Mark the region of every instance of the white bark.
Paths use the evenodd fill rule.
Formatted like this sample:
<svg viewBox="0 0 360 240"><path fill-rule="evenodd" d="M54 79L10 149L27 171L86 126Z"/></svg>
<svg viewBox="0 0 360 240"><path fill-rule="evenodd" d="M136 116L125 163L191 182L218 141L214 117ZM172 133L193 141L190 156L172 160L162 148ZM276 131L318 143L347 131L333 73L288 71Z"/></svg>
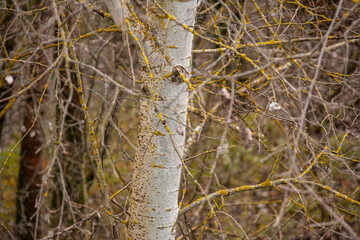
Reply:
<svg viewBox="0 0 360 240"><path fill-rule="evenodd" d="M162 10L155 6L149 12L148 25L142 24L134 18L125 4L120 4L124 0L105 0L117 26L123 23L124 13L128 18L129 30L139 49L142 83L142 96L140 104L140 120L138 130L136 157L136 165L133 176L132 192L129 212L130 216L128 224L130 239L175 239L175 224L178 214L178 196L182 167L181 159L184 151L188 96L188 87L178 74L182 73L189 80L191 69L191 55L193 34L169 18L167 13L176 18L179 23L186 24L190 29L194 25L196 10L196 0L181 1L171 0L157 0Z"/></svg>
<svg viewBox="0 0 360 240"><path fill-rule="evenodd" d="M142 61L142 87L143 95L140 105L140 120L138 131L136 158L136 167L134 172L130 207L129 211L130 215L128 228L131 239L175 239L175 224L178 214L178 194L182 168L181 158L184 150L188 97L188 86L177 73L178 70L188 78L191 70L191 55L193 35L175 22L166 18L161 18L155 14L150 17L150 37L141 42L150 66L150 73L146 61ZM194 25L196 6L196 1L173 1L169 0L160 2L161 6L179 21L191 27ZM155 7L159 15L166 15ZM134 33L140 35L140 30Z"/></svg>

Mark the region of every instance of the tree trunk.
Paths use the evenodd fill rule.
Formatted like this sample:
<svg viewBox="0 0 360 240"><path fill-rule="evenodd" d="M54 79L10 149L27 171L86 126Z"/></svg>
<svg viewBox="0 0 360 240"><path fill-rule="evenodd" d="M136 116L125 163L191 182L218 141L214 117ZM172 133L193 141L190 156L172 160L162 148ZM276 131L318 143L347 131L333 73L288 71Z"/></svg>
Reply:
<svg viewBox="0 0 360 240"><path fill-rule="evenodd" d="M16 222L19 225L17 230L19 239L25 240L29 239L33 239L34 229L35 231L36 215L35 217L36 209L36 201L41 182L41 147L42 143L41 138L41 131L36 121L34 126L22 141L21 148L20 165L18 181L18 192ZM34 96L28 96L25 102L24 122L23 125L26 131L32 126L36 113L36 109L33 108L34 102L38 104L38 98Z"/></svg>
<svg viewBox="0 0 360 240"><path fill-rule="evenodd" d="M191 55L193 34L166 16L165 12L154 6L155 12L153 10L149 20L151 24L147 30L152 36L142 40L139 45L142 75L142 96L140 104L140 119L138 130L136 157L136 167L134 172L130 207L129 211L130 215L128 228L131 239L175 239L175 224L178 214L178 194L182 168L181 160L184 148L188 99L188 85L180 75L182 75L189 79L191 70ZM182 23L192 28L195 20L196 1L169 1L160 1L163 9ZM142 36L139 30L132 33Z"/></svg>

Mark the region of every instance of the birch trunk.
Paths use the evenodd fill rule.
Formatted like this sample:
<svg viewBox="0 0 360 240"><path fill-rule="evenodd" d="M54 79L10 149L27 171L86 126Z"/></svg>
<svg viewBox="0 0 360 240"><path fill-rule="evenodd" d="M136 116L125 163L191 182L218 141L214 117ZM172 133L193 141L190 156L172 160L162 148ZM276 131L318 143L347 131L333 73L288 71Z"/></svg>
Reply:
<svg viewBox="0 0 360 240"><path fill-rule="evenodd" d="M180 25L176 21L186 25L190 28L194 25L196 9L196 0L184 1L177 1L167 0L158 2L159 6L152 6L147 26L142 26L135 19L131 19L128 23L130 33L138 45L140 60L142 84L142 95L140 105L140 120L138 128L136 159L136 167L133 174L133 180L128 227L130 239L175 239L175 224L178 214L178 196L182 167L181 160L184 148L188 99L188 85L181 76L182 75L189 79L191 70L191 55L193 34ZM171 20L169 14L177 19Z"/></svg>

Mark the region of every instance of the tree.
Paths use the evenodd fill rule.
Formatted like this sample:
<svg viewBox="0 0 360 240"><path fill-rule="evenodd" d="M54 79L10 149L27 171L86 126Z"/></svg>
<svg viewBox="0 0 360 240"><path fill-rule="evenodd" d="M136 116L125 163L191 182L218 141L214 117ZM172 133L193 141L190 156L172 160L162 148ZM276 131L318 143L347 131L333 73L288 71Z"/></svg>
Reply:
<svg viewBox="0 0 360 240"><path fill-rule="evenodd" d="M159 3L156 2L147 20L151 25L140 22L135 18L128 21L129 31L138 46L141 64L141 89L142 93L139 112L140 118L137 141L137 148L135 157L136 165L133 175L133 180L129 213L130 215L128 228L130 237L134 239L174 239L175 235L174 227L178 214L178 196L182 167L182 160L184 150L188 99L189 80L191 71L191 55L193 35L192 31L195 20L196 1L163 1Z"/></svg>
<svg viewBox="0 0 360 240"><path fill-rule="evenodd" d="M18 227L17 234L20 239L32 239L34 238L33 234L36 228L36 217L34 217L36 212L36 203L40 185L41 185L41 158L42 134L38 123L34 124L34 118L38 117L36 112L34 112L34 106L38 101L40 95L34 93L27 97L25 103L24 120L23 125L24 133L21 146L20 159L20 166L18 180L18 191L16 221Z"/></svg>
<svg viewBox="0 0 360 240"><path fill-rule="evenodd" d="M25 39L17 55L1 53L2 70L12 64L14 69L9 73L3 70L0 77L11 74L15 79L11 97L0 98L0 104L7 102L2 141L0 197L5 206L12 206L5 196L9 192L18 145L21 134L16 116L29 93L38 90L45 95L46 103L37 100L32 104L46 110L37 120L43 132L42 177L34 216L38 220L36 238L48 239L69 236L75 239L93 238L174 239L240 239L285 238L314 239L359 239L359 141L359 67L359 1L214 1L210 0L198 1L132 1L108 0L104 3L93 1L52 1L25 8L27 3L17 4L15 10L7 5L0 9L24 20L11 24L29 29L27 33L19 33L7 25L1 27L7 30L1 35L5 45L11 39ZM34 77L41 76L38 67L54 75L47 90L44 81L37 86L20 81L23 72L34 73ZM46 10L52 12L39 26L58 26L58 34L35 31L30 18ZM81 184L70 173L77 153L82 154ZM7 213L0 207L1 228L8 236L14 229ZM45 63L36 58L46 50L53 50L54 59ZM77 200L78 190L71 183L79 186L85 197L83 202ZM57 205L51 204L51 192L59 192ZM79 137L79 131L83 134L81 140L71 141L70 132ZM30 41L35 35L42 39L36 46ZM81 105L82 114L69 107ZM86 125L86 129L80 131L75 127ZM46 111L57 106L61 111Z"/></svg>
<svg viewBox="0 0 360 240"><path fill-rule="evenodd" d="M36 203L41 183L41 165L42 143L43 139L39 121L35 121L39 116L40 109L36 104L43 99L43 92L36 89L39 85L42 87L44 83L37 84L33 76L42 74L40 66L33 68L33 72L26 74L25 79L27 83L32 82L35 86L29 93L24 96L23 119L20 124L20 128L23 134L21 138L21 144L18 180L16 193L17 197L16 201L16 222L17 226L16 230L17 234L20 239L33 239L33 234L36 228L36 218L34 217L36 212ZM1 104L0 134L3 127L4 119L4 115L7 109L11 106L15 99L11 97L11 88L8 87L13 85L15 80L12 73L15 63L10 61L1 78L0 84L1 90L4 90L1 98L6 100ZM25 35L18 44L12 36L8 40L6 35L3 43L3 52L6 59L12 58L17 59L19 53L25 42ZM1 21L6 26L13 24L15 16L9 10L3 17ZM48 59L42 54L38 54L35 61L45 65ZM35 27L37 22L38 23L40 16L36 16L32 19ZM19 7L15 4L11 4L11 9ZM33 41L41 42L44 39L38 38ZM16 53L13 53L15 47L17 48ZM32 4L36 5L39 3L35 2ZM48 75L42 75L49 77Z"/></svg>

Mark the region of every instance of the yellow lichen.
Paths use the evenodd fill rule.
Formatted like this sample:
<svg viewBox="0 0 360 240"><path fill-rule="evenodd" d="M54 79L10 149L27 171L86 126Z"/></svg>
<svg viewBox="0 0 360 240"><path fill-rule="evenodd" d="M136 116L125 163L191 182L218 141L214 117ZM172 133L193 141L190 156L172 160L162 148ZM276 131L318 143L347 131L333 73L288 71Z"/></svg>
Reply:
<svg viewBox="0 0 360 240"><path fill-rule="evenodd" d="M272 186L272 184L270 180L269 179L264 182L259 185L263 187L267 187Z"/></svg>
<svg viewBox="0 0 360 240"><path fill-rule="evenodd" d="M159 131L155 131L154 134L157 136L165 136L165 134L164 134Z"/></svg>
<svg viewBox="0 0 360 240"><path fill-rule="evenodd" d="M228 195L228 191L226 190L220 190L219 193L221 195L226 195L224 196Z"/></svg>

